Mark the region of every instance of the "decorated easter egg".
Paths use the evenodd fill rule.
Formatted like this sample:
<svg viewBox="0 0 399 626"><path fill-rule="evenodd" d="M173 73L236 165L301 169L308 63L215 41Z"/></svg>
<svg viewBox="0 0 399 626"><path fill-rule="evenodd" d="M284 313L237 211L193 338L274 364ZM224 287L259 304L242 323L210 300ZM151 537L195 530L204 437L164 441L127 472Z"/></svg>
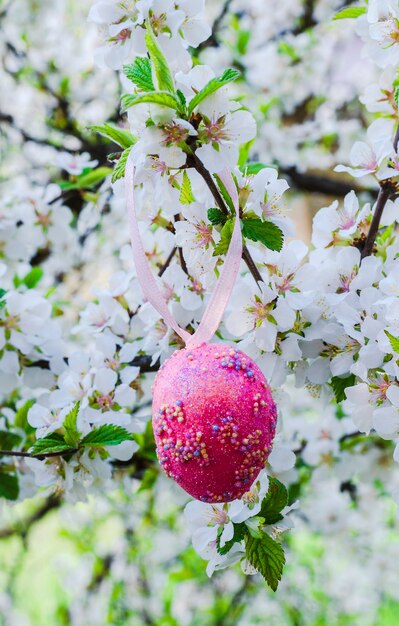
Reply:
<svg viewBox="0 0 399 626"><path fill-rule="evenodd" d="M240 497L248 490L265 464L270 452L276 424L276 408L265 377L252 359L239 350L219 344L204 344L197 347L178 350L160 368L153 385L153 426L159 462L166 473L193 497L205 502L226 502Z"/></svg>

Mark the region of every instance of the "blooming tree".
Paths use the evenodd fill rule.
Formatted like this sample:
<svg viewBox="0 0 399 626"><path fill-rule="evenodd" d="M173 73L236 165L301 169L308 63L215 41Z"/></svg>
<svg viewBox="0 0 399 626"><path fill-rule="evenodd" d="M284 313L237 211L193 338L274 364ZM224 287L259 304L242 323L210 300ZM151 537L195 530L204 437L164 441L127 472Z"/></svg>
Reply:
<svg viewBox="0 0 399 626"><path fill-rule="evenodd" d="M379 0L343 8L337 2L322 2L305 14L300 3L284 3L280 14L271 16L257 0L227 2L213 24L202 0L101 0L91 5L87 19L100 27L100 43L94 55L100 69L92 71L90 60L71 46L67 63L55 39L41 59L30 58L30 34L17 45L4 41L5 80L17 89L3 96L7 170L1 209L0 389L2 405L0 436L0 496L12 502L37 494L73 503L114 488L128 477L140 481L142 489L155 489L159 474L149 416L154 372L183 342L142 296L131 257L124 197L124 175L128 158L134 163L141 235L157 281L179 325L191 332L197 327L222 266L233 230L234 206L218 174L228 167L238 191L243 247L240 275L216 340L243 349L259 364L270 384L279 411L278 432L268 464L242 499L219 505L190 500L183 511L194 549L206 562L207 575L240 562L245 574L260 573L275 591L283 573L285 536L306 521L311 529L327 534L350 515L360 534L382 490L399 503L398 475L399 397L399 245L397 236L399 157L398 103L399 3ZM297 237L288 209L296 206L288 188L336 197L315 213L310 246ZM23 84L33 91L35 118L27 127ZM18 3L11 3L3 19L16 12ZM327 57L334 57L334 66L326 73ZM86 33L79 44L83 50L90 36ZM344 64L347 82L340 78Z"/></svg>

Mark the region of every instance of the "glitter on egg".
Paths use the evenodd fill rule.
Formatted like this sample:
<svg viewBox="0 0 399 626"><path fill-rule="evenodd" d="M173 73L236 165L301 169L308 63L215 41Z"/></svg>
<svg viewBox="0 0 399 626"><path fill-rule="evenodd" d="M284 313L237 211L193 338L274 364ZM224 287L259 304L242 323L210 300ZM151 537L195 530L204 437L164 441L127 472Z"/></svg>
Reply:
<svg viewBox="0 0 399 626"><path fill-rule="evenodd" d="M240 497L247 491L267 461L276 427L276 408L265 378L258 366L246 355L238 350L218 344L203 344L198 347L176 351L160 368L153 385L153 425L159 461L164 471L192 496L204 502L226 502Z"/></svg>

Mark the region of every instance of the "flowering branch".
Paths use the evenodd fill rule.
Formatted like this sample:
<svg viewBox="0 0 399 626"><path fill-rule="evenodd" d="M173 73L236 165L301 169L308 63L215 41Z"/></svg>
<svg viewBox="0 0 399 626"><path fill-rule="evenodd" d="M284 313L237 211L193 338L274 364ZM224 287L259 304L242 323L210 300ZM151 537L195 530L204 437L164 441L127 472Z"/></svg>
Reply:
<svg viewBox="0 0 399 626"><path fill-rule="evenodd" d="M188 164L196 169L196 170L203 178L211 192L220 210L226 215L228 214L228 210L220 193L212 177L199 158L194 154L188 157ZM264 281L247 247L244 244L243 248L242 257L252 275L257 283Z"/></svg>

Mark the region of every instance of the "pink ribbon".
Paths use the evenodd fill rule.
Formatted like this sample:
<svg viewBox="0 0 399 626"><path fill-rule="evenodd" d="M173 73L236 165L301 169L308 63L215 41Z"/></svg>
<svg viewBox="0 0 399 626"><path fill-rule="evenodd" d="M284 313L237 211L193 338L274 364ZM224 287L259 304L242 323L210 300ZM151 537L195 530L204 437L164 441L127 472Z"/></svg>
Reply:
<svg viewBox="0 0 399 626"><path fill-rule="evenodd" d="M128 158L125 175L125 189L133 256L138 279L145 298L184 341L187 347L194 347L204 342L209 342L218 328L222 318L236 280L239 269L242 253L242 239L240 226L238 196L236 187L230 172L226 169L218 174L231 198L236 212L236 217L230 244L220 275L209 301L202 319L197 329L192 335L178 325L168 307L149 265L140 235L135 206L134 191L134 163Z"/></svg>

